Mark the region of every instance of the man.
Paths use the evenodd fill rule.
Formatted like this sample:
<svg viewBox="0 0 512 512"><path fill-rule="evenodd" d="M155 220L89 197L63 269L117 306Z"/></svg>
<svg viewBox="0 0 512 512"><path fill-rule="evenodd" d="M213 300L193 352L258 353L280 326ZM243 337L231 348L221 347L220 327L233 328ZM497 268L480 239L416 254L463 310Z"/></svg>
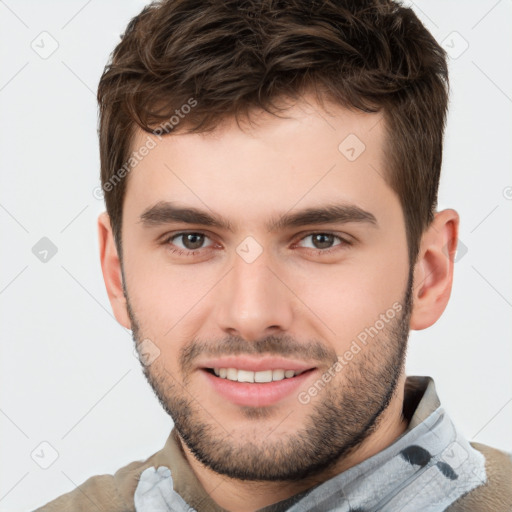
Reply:
<svg viewBox="0 0 512 512"><path fill-rule="evenodd" d="M435 211L449 86L445 54L411 10L389 1L216 1L169 0L150 5L130 23L99 84L101 176L107 210L98 220L102 269L107 291L117 320L132 331L146 377L175 425L163 449L144 460L129 464L112 475L97 476L38 510L235 511L509 511L512 507L512 461L507 453L464 439L439 402L432 378L405 376L404 363L409 329L426 329L442 315L450 296L459 220L454 210Z"/></svg>

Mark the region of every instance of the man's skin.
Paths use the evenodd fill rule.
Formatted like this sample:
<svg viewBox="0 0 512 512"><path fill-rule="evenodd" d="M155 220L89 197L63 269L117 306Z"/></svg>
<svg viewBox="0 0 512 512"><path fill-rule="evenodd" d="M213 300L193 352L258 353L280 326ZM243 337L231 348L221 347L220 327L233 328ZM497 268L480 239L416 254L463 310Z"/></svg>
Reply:
<svg viewBox="0 0 512 512"><path fill-rule="evenodd" d="M354 339L398 302L405 316L409 265L405 223L399 199L383 178L386 172L383 152L385 128L381 114L355 112L330 104L327 113L312 96L306 96L279 118L264 112L252 112L253 125L228 119L211 134L176 133L162 138L129 175L123 209L122 243L125 296L120 263L106 212L98 220L102 269L111 305L119 323L132 330L138 343L147 338L159 348L160 356L144 371L166 411L173 414L186 456L201 484L218 504L228 510L252 511L290 497L359 463L390 445L408 426L402 415L405 375L399 348L407 341L397 318L375 336L306 404L298 400L299 392L306 392L349 348ZM281 355L278 342L271 345L271 354L315 368L303 377L298 386L268 406L253 396L251 405L241 405L223 395L212 382L216 378L202 369L210 355L230 355L226 341L231 340L248 363L269 360L261 341L291 339ZM446 307L450 295L459 219L455 210L443 210L423 234L414 274L410 318L401 318L406 329L423 329L435 323ZM268 222L303 209L341 203L354 206L372 214L377 222L355 220L267 229ZM141 214L161 201L169 201L182 208L193 207L228 220L233 230L178 221L164 224L141 222ZM165 236L186 231L207 235L193 256L170 253L169 246L192 252L179 236L166 243ZM367 147L355 161L349 161L337 148L350 133L356 135ZM252 237L264 251L250 264L235 251L247 237ZM334 237L331 244L313 246L314 233L331 233L351 242L347 244ZM141 147L149 135L139 130L131 150ZM379 408L387 391L389 402L383 412ZM204 351L184 350L191 345ZM242 246L252 252L258 246Z"/></svg>

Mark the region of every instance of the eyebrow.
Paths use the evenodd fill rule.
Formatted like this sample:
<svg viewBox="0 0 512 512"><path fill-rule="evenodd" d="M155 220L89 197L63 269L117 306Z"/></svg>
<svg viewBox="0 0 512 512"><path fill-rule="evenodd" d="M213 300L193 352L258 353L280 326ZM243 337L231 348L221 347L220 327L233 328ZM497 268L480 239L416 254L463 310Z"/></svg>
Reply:
<svg viewBox="0 0 512 512"><path fill-rule="evenodd" d="M320 207L312 207L297 211L292 213L288 212L281 216L270 220L266 225L267 231L272 232L309 225L357 222L378 226L377 220L373 214L357 206L350 204L332 204ZM202 225L234 232L233 226L228 220L221 216L192 207L179 207L169 201L161 201L146 209L141 215L139 221L146 227L153 227L175 222Z"/></svg>

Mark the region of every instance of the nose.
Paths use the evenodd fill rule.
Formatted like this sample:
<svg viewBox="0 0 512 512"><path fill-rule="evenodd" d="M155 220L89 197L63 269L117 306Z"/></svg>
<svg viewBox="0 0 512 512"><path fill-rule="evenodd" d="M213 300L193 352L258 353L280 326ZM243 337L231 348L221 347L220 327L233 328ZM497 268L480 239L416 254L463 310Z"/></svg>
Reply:
<svg viewBox="0 0 512 512"><path fill-rule="evenodd" d="M271 334L288 331L292 325L293 317L293 294L286 286L284 276L280 276L274 265L270 265L264 252L256 261L249 263L238 257L235 258L234 267L222 282L217 299L217 320L219 328L231 335L237 335L249 341L260 339Z"/></svg>

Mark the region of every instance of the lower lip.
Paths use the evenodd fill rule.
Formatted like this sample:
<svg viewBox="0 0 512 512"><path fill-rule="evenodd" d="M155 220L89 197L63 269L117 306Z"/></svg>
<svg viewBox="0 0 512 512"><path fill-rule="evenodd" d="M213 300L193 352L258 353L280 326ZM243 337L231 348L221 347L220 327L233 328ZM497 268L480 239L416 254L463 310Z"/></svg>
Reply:
<svg viewBox="0 0 512 512"><path fill-rule="evenodd" d="M260 407L272 405L296 392L299 387L308 379L315 369L308 370L294 377L266 383L243 383L219 377L203 369L201 371L205 376L208 381L218 393L236 405L254 407Z"/></svg>

